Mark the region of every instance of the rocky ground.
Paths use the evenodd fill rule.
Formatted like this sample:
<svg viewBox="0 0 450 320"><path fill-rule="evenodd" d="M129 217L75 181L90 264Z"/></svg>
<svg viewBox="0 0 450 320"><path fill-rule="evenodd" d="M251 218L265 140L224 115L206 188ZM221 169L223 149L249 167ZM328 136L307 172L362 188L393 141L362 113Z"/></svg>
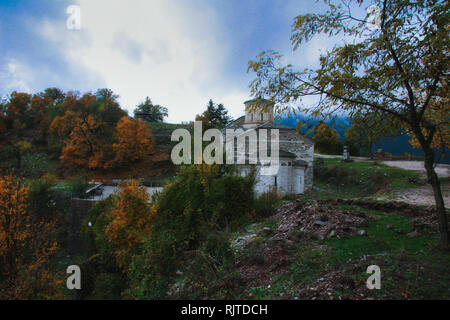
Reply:
<svg viewBox="0 0 450 320"><path fill-rule="evenodd" d="M393 200L405 202L414 205L435 205L434 193L430 185L426 183L426 185L416 188L396 190L390 192L377 198L379 200ZM426 175L423 162L419 161L383 161L382 163L386 165L396 167L407 170L412 170L421 172L422 178L426 180ZM441 184L441 189L444 198L444 202L448 208L450 204L450 181L444 180ZM436 172L441 179L450 178L450 165L438 164L435 169Z"/></svg>
<svg viewBox="0 0 450 320"><path fill-rule="evenodd" d="M383 195L376 198L379 200L394 200L408 203L414 205L424 205L428 206L435 205L434 193L430 185L427 184L421 187L408 189L395 190ZM450 183L449 181L441 183L441 189L446 207L450 207Z"/></svg>
<svg viewBox="0 0 450 320"><path fill-rule="evenodd" d="M247 233L234 240L233 245L238 257L238 272L248 288L264 288L270 291L274 279L284 274L291 268L293 261L293 252L301 251L305 253L315 251L327 257L327 252L334 249L323 244L321 240L332 239L341 239L347 237L366 237L367 221L373 221L374 217L365 215L362 209L373 210L388 213L392 212L408 219L412 227L412 231L398 230L390 224L382 227L392 229L392 233L407 238L415 238L425 233L434 233L438 230L436 217L432 209L423 209L403 203L391 202L386 203L358 200L325 200L307 204L297 200L286 204L278 208L277 214L268 220L274 223L273 227L263 226L258 227L252 226ZM334 265L326 264L323 268L323 272L309 283L305 285L300 282L288 290L279 291L279 299L375 299L374 292L367 289L365 282L355 278L355 274L365 273L368 264L376 263L387 268L392 266L391 257L392 253L388 251L369 255L364 255L349 259ZM423 268L422 264L410 263L405 255L405 258L400 257L405 269L414 266L413 272L421 273ZM394 271L389 276L402 278L401 271ZM410 297L407 289L399 293L405 298ZM362 210L353 210L339 209L339 208L358 208ZM250 298L255 294L251 293L247 296ZM313 268L309 273L314 274ZM389 298L387 291L385 298ZM383 299L382 295L376 299Z"/></svg>

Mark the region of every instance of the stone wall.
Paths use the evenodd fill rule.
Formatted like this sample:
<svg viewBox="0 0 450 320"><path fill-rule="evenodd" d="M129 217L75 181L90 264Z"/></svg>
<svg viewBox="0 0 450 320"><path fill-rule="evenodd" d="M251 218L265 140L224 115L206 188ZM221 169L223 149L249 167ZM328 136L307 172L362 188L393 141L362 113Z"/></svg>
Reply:
<svg viewBox="0 0 450 320"><path fill-rule="evenodd" d="M307 164L307 167L305 173L305 189L311 189L313 185L313 174L314 152L314 144L309 141L309 139L305 138L301 135L297 134L295 130L280 130L280 148L296 154L297 158L296 159L304 160Z"/></svg>
<svg viewBox="0 0 450 320"><path fill-rule="evenodd" d="M301 160L305 161L307 165L305 169L303 177L304 181L304 190L312 189L313 185L314 144L313 141L297 133L295 129L279 129L279 148L297 155L295 160ZM280 171L277 178L277 188L280 194L292 193L296 193L295 189L300 189L301 186L293 187L292 177L295 173L293 169L283 170L280 163ZM274 176L267 176L257 175L259 179L256 184L255 191L257 195L269 191L274 184ZM251 138L246 138L252 141L251 142L255 143L259 140L253 140L258 137L255 133L248 132L248 137L255 135ZM244 150L244 154L248 153L248 145L246 142ZM271 139L268 142L268 148L270 151L270 145ZM234 148L236 153L238 148ZM249 169L244 169L244 171L249 171ZM289 171L291 173L285 173ZM240 173L242 175L246 174Z"/></svg>
<svg viewBox="0 0 450 320"><path fill-rule="evenodd" d="M254 188L255 196L259 196L264 193L271 191L276 185L277 193L280 195L284 195L294 193L304 193L305 185L300 183L304 182L304 167L298 167L290 166L287 164L293 160L281 160L278 172L276 175L261 175L261 165L252 165L248 164L244 165L239 165L239 175L244 176L248 175L251 171L252 167L256 167L256 179Z"/></svg>

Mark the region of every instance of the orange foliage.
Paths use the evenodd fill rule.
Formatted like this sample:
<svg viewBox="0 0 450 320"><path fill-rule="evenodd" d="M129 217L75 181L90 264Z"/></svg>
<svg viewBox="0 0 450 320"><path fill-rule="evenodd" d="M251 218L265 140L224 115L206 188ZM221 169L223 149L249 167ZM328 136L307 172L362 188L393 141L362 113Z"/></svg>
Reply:
<svg viewBox="0 0 450 320"><path fill-rule="evenodd" d="M124 116L118 121L116 128L116 136L117 142L113 146L115 154L115 161L118 165L137 161L145 158L154 150L155 146L151 131L148 125L144 122L140 120L131 118Z"/></svg>
<svg viewBox="0 0 450 320"><path fill-rule="evenodd" d="M112 220L106 228L106 232L108 239L114 246L116 259L120 267L125 271L131 260L132 256L137 253L141 245L143 238L149 236L151 224L153 216L153 211L151 206L148 202L149 196L144 187L139 186L139 182L134 180L127 182L123 182L119 184L119 188L118 196L119 200L117 209L112 212Z"/></svg>
<svg viewBox="0 0 450 320"><path fill-rule="evenodd" d="M0 178L0 276L3 280L0 291L0 298L13 299L36 297L36 293L40 292L41 298L58 296L58 290L49 292L47 288L56 288L59 282L44 266L48 261L50 255L54 253L57 247L57 242L51 239L55 226L51 223L40 221L34 218L27 205L29 188L23 184L21 180L9 175ZM43 296L47 292L48 296Z"/></svg>
<svg viewBox="0 0 450 320"><path fill-rule="evenodd" d="M70 134L69 139L65 139L65 145L62 151L61 161L67 165L74 165L84 166L88 168L95 169L99 168L104 169L109 169L112 165L111 160L111 146L103 143L96 133L100 125L95 121L93 117L89 115L86 119L81 117L77 119L77 126L74 127Z"/></svg>
<svg viewBox="0 0 450 320"><path fill-rule="evenodd" d="M91 115L85 116L69 111L62 117L57 117L52 121L51 130L60 136L70 136L65 141L65 145L62 150L61 161L66 165L77 165L92 169L109 169L115 167L119 167L140 160L147 158L150 152L154 150L155 145L150 128L145 122L125 116L120 119L116 125L114 137L109 137L105 137L101 127L105 125L99 122ZM116 143L111 143L112 139L115 138Z"/></svg>

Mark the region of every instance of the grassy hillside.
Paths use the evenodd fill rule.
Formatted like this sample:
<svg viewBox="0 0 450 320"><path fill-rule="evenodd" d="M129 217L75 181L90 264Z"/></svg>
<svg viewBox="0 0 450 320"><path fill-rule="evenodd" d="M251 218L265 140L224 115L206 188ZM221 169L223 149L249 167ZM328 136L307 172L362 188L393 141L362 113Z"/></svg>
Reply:
<svg viewBox="0 0 450 320"><path fill-rule="evenodd" d="M179 124L159 123L154 122L148 124L151 128L152 132L156 139L156 142L159 148L166 149L177 143L171 141L171 136L173 131L177 129L184 129L191 130L190 125L186 124Z"/></svg>
<svg viewBox="0 0 450 320"><path fill-rule="evenodd" d="M325 192L319 192L318 196L322 198L331 198L366 197L378 193L385 193L391 190L417 187L426 183L417 171L409 171L387 166L374 161L370 162L342 162L338 159L332 159L316 158L314 169L314 182L316 186Z"/></svg>

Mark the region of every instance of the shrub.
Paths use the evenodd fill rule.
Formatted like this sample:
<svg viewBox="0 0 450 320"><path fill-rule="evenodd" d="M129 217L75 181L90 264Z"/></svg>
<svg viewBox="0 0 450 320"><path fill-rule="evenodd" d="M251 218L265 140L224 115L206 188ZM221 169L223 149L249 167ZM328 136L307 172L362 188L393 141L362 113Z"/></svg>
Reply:
<svg viewBox="0 0 450 320"><path fill-rule="evenodd" d="M86 191L89 187L89 183L87 182L87 178L83 176L79 176L74 178L69 182L69 188L72 195L73 196L77 197L82 198L86 197Z"/></svg>
<svg viewBox="0 0 450 320"><path fill-rule="evenodd" d="M225 233L213 232L206 239L199 249L191 251L185 254L186 262L186 266L183 270L181 276L177 278L175 283L171 286L170 291L171 298L182 299L222 299L234 297L234 283L236 280L236 276L233 271L234 263L234 257L230 247L230 242Z"/></svg>
<svg viewBox="0 0 450 320"><path fill-rule="evenodd" d="M23 175L28 177L35 178L42 176L46 172L48 171L49 167L49 163L47 154L43 153L28 153L24 155L23 154L21 164L22 162L22 168Z"/></svg>
<svg viewBox="0 0 450 320"><path fill-rule="evenodd" d="M135 256L130 268L130 277L132 285L130 293L133 297L142 298L161 298L165 297L176 270L187 267L185 253L194 251L205 253L204 257L212 257L221 266L226 265L230 258L225 245L216 238L211 238L213 233L234 230L254 217L253 188L254 176L243 177L231 175L226 167L215 165L193 165L183 167L174 181L168 183L159 197L159 201L155 205L156 213L149 238L144 241L143 255Z"/></svg>
<svg viewBox="0 0 450 320"><path fill-rule="evenodd" d="M108 237L105 231L107 226L112 220L111 212L117 207L117 196L111 196L103 200L96 202L89 212L82 225L81 233L85 242L85 252L87 259L85 259L81 265L82 270L85 275L82 279L82 290L78 294L78 298L82 299L91 296L96 299L114 299L106 290L105 278L109 275L114 274L116 279L118 277L123 280L121 282L115 281L113 285L114 289L113 294L115 297L126 288L126 279L118 265L115 258L113 244L108 241ZM104 278L96 281L99 276ZM117 284L121 284L120 291Z"/></svg>
<svg viewBox="0 0 450 320"><path fill-rule="evenodd" d="M121 293L126 284L126 279L121 275L117 273L100 273L95 279L94 289L91 298L96 299L115 300L119 300L121 297Z"/></svg>
<svg viewBox="0 0 450 320"><path fill-rule="evenodd" d="M256 213L258 217L267 217L272 215L275 214L276 208L277 203L281 200L276 191L277 190L272 190L263 194L258 198L255 200L255 204L254 205Z"/></svg>
<svg viewBox="0 0 450 320"><path fill-rule="evenodd" d="M58 241L61 245L65 245L67 240L68 224L67 220L65 218L65 214L69 207L69 202L70 200L67 194L59 191L55 188L56 184L56 179L53 175L47 174L39 179L31 180L29 184L30 188L29 193L29 208L36 220L41 221L50 222L54 224Z"/></svg>

